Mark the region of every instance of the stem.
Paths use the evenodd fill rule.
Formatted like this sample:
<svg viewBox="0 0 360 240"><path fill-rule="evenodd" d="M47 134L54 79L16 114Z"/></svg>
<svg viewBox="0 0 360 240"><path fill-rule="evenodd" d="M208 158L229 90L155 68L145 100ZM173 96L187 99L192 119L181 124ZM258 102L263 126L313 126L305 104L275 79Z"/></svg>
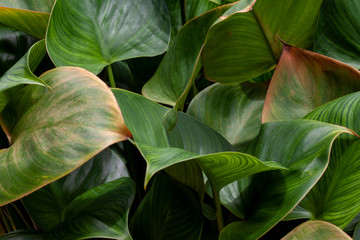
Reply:
<svg viewBox="0 0 360 240"><path fill-rule="evenodd" d="M20 210L16 205L15 203L11 203L11 205L15 210L22 220L24 224L25 224L28 229L31 229L31 226L30 225Z"/></svg>
<svg viewBox="0 0 360 240"><path fill-rule="evenodd" d="M211 184L213 196L215 204L216 212L216 217L218 226L219 234L224 227L224 223L222 211L222 204L221 206L219 191L216 190L213 186L213 184Z"/></svg>
<svg viewBox="0 0 360 240"><path fill-rule="evenodd" d="M112 68L110 63L107 67L108 78L110 82L110 86L113 88L116 88L116 84L115 84Z"/></svg>
<svg viewBox="0 0 360 240"><path fill-rule="evenodd" d="M8 219L11 227L13 232L14 230L15 232L16 228L15 224L8 209L8 206L5 206L4 212Z"/></svg>
<svg viewBox="0 0 360 240"><path fill-rule="evenodd" d="M0 208L0 219L4 220L2 221L4 225L5 229L5 231L6 233L11 232L11 229L4 214L3 209L4 208Z"/></svg>
<svg viewBox="0 0 360 240"><path fill-rule="evenodd" d="M182 25L183 25L187 22L186 11L186 0L178 0L180 1L181 17L182 21Z"/></svg>

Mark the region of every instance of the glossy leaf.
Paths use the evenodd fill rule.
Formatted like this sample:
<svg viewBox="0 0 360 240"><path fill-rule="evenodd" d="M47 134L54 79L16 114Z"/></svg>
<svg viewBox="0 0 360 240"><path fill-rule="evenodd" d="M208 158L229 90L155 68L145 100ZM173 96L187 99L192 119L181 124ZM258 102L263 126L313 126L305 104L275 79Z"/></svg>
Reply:
<svg viewBox="0 0 360 240"><path fill-rule="evenodd" d="M309 221L300 225L293 230L284 237L283 236L282 240L321 240L325 239L330 240L351 240L352 238L347 235L347 234L337 227L327 222L321 221Z"/></svg>
<svg viewBox="0 0 360 240"><path fill-rule="evenodd" d="M201 207L196 196L193 192L176 182L169 177L161 174L157 176L152 184L151 188L135 213L130 225L131 233L134 239L146 240L165 239L182 239L200 239L202 228L202 216Z"/></svg>
<svg viewBox="0 0 360 240"><path fill-rule="evenodd" d="M133 182L130 178L125 177L109 182L103 184L89 190L77 197L67 205L62 214L62 222L50 231L45 234L46 239L61 239L68 240L94 238L106 238L126 240L132 239L128 230L128 218L129 210L135 194L135 186Z"/></svg>
<svg viewBox="0 0 360 240"><path fill-rule="evenodd" d="M4 110L2 116L2 125L12 145L8 148L0 151L1 166L0 170L0 205L16 200L53 181L67 174L84 163L107 146L116 142L127 139L129 133L123 123L121 113L111 92L103 82L92 74L80 68L68 67L62 67L47 72L39 77L53 89L49 90L40 86L30 85L24 88L13 97Z"/></svg>
<svg viewBox="0 0 360 240"><path fill-rule="evenodd" d="M358 70L348 65L342 63L338 61L316 53L285 45L283 53L272 79L269 88L265 101L262 122L288 119L301 118L316 108L330 101L355 91L360 90L360 74Z"/></svg>
<svg viewBox="0 0 360 240"><path fill-rule="evenodd" d="M324 175L299 205L303 210L298 217L310 217L314 219L322 220L330 222L342 228L346 227L351 221L360 211L360 204L357 199L359 192L358 187L360 186L359 173L360 163L359 165L360 153L359 148L360 142L357 138L344 135L335 141L330 160L330 164ZM313 119L334 124L342 125L352 129L356 132L360 132L360 125L357 119L359 115L360 107L360 91L343 97L322 106L310 113L306 118Z"/></svg>
<svg viewBox="0 0 360 240"><path fill-rule="evenodd" d="M41 39L45 37L46 30L51 10L55 0L22 0L18 1L6 0L2 0L0 8L0 23L5 25L27 33L32 36Z"/></svg>
<svg viewBox="0 0 360 240"><path fill-rule="evenodd" d="M24 56L29 49L36 41L36 39L24 33L8 27L4 27L0 25L0 53L1 51L0 60L0 77L21 58Z"/></svg>
<svg viewBox="0 0 360 240"><path fill-rule="evenodd" d="M0 79L0 91L3 91L12 87L22 84L35 84L44 86L48 87L44 82L33 74L33 72L37 67L40 63L46 53L45 45L43 40L33 45L25 55L3 75Z"/></svg>
<svg viewBox="0 0 360 240"><path fill-rule="evenodd" d="M103 184L118 179L116 178L129 177L125 164L113 150L107 149L98 154L79 168L62 178L42 188L22 199L30 215L39 227L45 231L50 231L50 230L63 222L62 215L67 206L77 197L89 190ZM112 205L108 203L107 207Z"/></svg>
<svg viewBox="0 0 360 240"><path fill-rule="evenodd" d="M257 136L260 130L261 124L261 118L263 106L268 85L267 83L243 83L241 84L229 86L217 84L212 85L201 92L192 100L188 108L187 113L193 116L202 122L211 127L224 136L237 150Z"/></svg>
<svg viewBox="0 0 360 240"><path fill-rule="evenodd" d="M237 11L227 17L211 28L206 39L202 55L203 64L206 77L210 80L226 84L232 84L246 81L267 72L275 67L281 54L282 49L281 42L275 37L277 36L287 43L303 48L311 48L320 7L323 0L307 0L302 1L290 0L273 1L265 0L258 0L241 11Z"/></svg>
<svg viewBox="0 0 360 240"><path fill-rule="evenodd" d="M194 80L199 72L201 65L199 62L199 55L203 45L207 32L212 25L230 6L229 5L214 9L190 21L182 27L163 59L159 67L152 78L147 82L142 91L143 95L155 101L173 106L177 105L175 109L182 109L184 102Z"/></svg>
<svg viewBox="0 0 360 240"><path fill-rule="evenodd" d="M95 1L57 0L54 6L49 23L46 39L46 45L50 56L56 66L76 66L84 68L95 74L99 73L104 67L114 62L137 57L146 56L154 56L163 53L167 48L170 36L170 28L167 9L163 1L149 0L128 0L124 1L108 0ZM62 20L67 18L67 22Z"/></svg>
<svg viewBox="0 0 360 240"><path fill-rule="evenodd" d="M253 143L249 153L263 161L274 161L289 169L260 173L238 182L239 193L233 195L232 201L237 201L236 207L243 221L232 223L225 227L220 235L220 239L257 239L288 214L310 190L320 178L328 165L331 146L335 138L341 133L353 133L344 127L308 120L293 120L289 121L277 121L264 124L257 139ZM229 207L227 203L223 201L224 206ZM228 195L226 199L232 199Z"/></svg>
<svg viewBox="0 0 360 240"><path fill-rule="evenodd" d="M337 59L358 69L360 68L360 34L359 30L360 20L359 16L360 10L360 1L342 0L329 0L323 2L317 30L317 36L315 44L315 51L333 58Z"/></svg>

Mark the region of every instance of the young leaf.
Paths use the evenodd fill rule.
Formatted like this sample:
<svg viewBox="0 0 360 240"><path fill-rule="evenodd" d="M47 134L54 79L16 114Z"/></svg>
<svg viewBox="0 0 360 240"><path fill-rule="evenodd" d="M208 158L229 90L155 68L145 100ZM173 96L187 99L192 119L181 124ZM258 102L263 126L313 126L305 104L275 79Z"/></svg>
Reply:
<svg viewBox="0 0 360 240"><path fill-rule="evenodd" d="M67 174L84 163L97 153L111 144L126 139L130 135L122 120L122 116L113 95L106 85L94 75L81 68L67 67L53 69L39 77L53 89L49 90L40 86L30 85L18 92L10 101L2 113L2 125L12 145L8 148L0 151L0 206L20 198L49 183Z"/></svg>
<svg viewBox="0 0 360 240"><path fill-rule="evenodd" d="M95 74L97 74L106 66L114 62L137 57L146 56L154 56L163 53L167 48L170 35L170 28L167 9L162 0L126 0L122 1L112 0L92 0L88 1L68 0L57 0L54 6L49 22L48 30L46 38L46 45L50 56L56 66L76 66L84 68Z"/></svg>
<svg viewBox="0 0 360 240"><path fill-rule="evenodd" d="M0 23L24 32L39 39L44 39L46 31L48 22L50 16L50 12L55 1L56 0L21 0L17 1L9 0L2 0L0 8Z"/></svg>
<svg viewBox="0 0 360 240"><path fill-rule="evenodd" d="M281 54L282 49L281 42L275 37L277 36L287 43L303 48L311 48L313 37L322 0L304 0L300 1L294 0L281 0L275 1L257 0L255 4L250 5L247 9L235 12L212 27L207 36L202 55L203 64L206 77L210 80L226 84L232 84L242 82L258 76L274 68Z"/></svg>
<svg viewBox="0 0 360 240"><path fill-rule="evenodd" d="M360 72L356 69L350 66L325 56L305 50L290 46L284 45L283 53L271 81L265 101L262 119L263 122L288 119L301 118L316 108L330 101L355 91L360 90Z"/></svg>
<svg viewBox="0 0 360 240"><path fill-rule="evenodd" d="M315 51L333 58L337 59L358 69L360 68L360 34L359 30L360 20L359 14L360 8L360 1L344 0L328 0L323 3L321 10L318 27L317 28L317 35L315 43Z"/></svg>
<svg viewBox="0 0 360 240"><path fill-rule="evenodd" d="M250 153L263 161L274 161L289 169L260 173L240 181L238 192L232 200L238 203L236 207L243 217L243 221L232 223L225 227L220 235L220 239L228 240L235 239L257 239L288 214L310 190L320 178L328 165L331 146L335 138L342 133L352 133L352 131L343 127L309 120L292 120L290 121L277 121L264 124L257 139L253 142ZM232 198L228 195L227 200ZM223 204L228 205L224 201Z"/></svg>

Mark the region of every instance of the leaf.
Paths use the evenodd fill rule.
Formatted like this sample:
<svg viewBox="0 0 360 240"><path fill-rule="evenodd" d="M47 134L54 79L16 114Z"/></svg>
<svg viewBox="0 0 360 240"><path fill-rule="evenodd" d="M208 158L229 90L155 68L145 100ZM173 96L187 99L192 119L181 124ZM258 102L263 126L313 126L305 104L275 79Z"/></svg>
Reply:
<svg viewBox="0 0 360 240"><path fill-rule="evenodd" d="M48 87L47 84L33 74L33 72L37 67L40 63L46 53L45 45L43 39L33 45L25 55L3 75L0 79L0 91L3 91L12 87L17 86L21 84L36 84Z"/></svg>
<svg viewBox="0 0 360 240"><path fill-rule="evenodd" d="M152 239L180 239L200 239L202 228L202 216L201 207L196 196L193 192L176 182L166 175L160 174L155 178L149 191L136 211L131 221L130 228L132 236L135 240L139 239L143 240Z"/></svg>
<svg viewBox="0 0 360 240"><path fill-rule="evenodd" d="M24 33L8 27L4 27L0 25L0 52L2 53L0 59L0 77L21 58L25 55L28 50L36 41L36 39Z"/></svg>
<svg viewBox="0 0 360 240"><path fill-rule="evenodd" d="M330 151L334 139L341 133L352 133L352 131L343 127L309 120L293 120L289 121L278 121L263 124L259 136L252 144L249 153L264 162L271 161L277 162L288 169L267 172L256 174L251 177L239 181L238 186L239 192L233 195L232 201L236 201L237 212L240 212L243 221L235 222L230 224L224 228L220 235L220 239L257 239L288 214L310 190L320 178L324 172L328 164ZM223 202L223 204L228 207L228 202ZM224 190L221 194L226 193L226 186ZM230 195L226 199L231 200Z"/></svg>
<svg viewBox="0 0 360 240"><path fill-rule="evenodd" d="M44 231L50 231L50 230L63 222L62 215L67 206L76 198L86 192L96 187L119 178L129 176L124 162L117 154L108 148L107 148L91 159L79 168L62 178L42 188L22 199L28 212L37 225L41 227Z"/></svg>
<svg viewBox="0 0 360 240"><path fill-rule="evenodd" d="M159 67L149 82L147 82L143 88L142 92L144 96L155 101L173 106L177 109L183 109L184 102L193 82L201 68L201 64L199 61L199 56L208 30L212 25L224 12L230 8L230 4L222 7L216 8L190 21L181 28L162 61Z"/></svg>
<svg viewBox="0 0 360 240"><path fill-rule="evenodd" d="M0 171L0 206L20 198L49 183L69 173L84 163L103 149L116 142L127 139L129 133L122 120L122 116L115 99L106 85L94 75L80 68L68 67L62 67L47 72L39 77L53 89L48 90L40 86L30 85L24 88L13 97L2 113L2 125L8 136L11 143L10 147L0 151L1 166Z"/></svg>
<svg viewBox="0 0 360 240"><path fill-rule="evenodd" d="M205 124L211 127L222 135L233 145L235 149L239 149L249 142L258 135L261 125L261 116L268 85L267 83L241 83L241 84L229 86L217 84L213 84L198 94L191 102L186 113L193 116Z"/></svg>
<svg viewBox="0 0 360 240"><path fill-rule="evenodd" d="M353 238L350 238L347 234L337 227L327 222L321 221L309 221L300 225L293 230L284 237L283 236L282 240L321 240L325 239L330 240L350 240Z"/></svg>
<svg viewBox="0 0 360 240"><path fill-rule="evenodd" d="M62 223L57 226L53 229L45 234L46 239L62 239L67 240L93 238L106 238L128 240L132 239L128 230L128 218L129 210L135 194L135 185L130 178L124 177L126 178L120 178L110 182L105 183L89 190L77 197L67 205L62 214Z"/></svg>
<svg viewBox="0 0 360 240"><path fill-rule="evenodd" d="M284 45L284 51L271 81L265 101L262 122L288 119L301 118L316 108L330 101L355 91L360 90L360 75L359 71L352 67L338 61L316 53L290 46Z"/></svg>
<svg viewBox="0 0 360 240"><path fill-rule="evenodd" d="M324 1L321 11L316 35L315 50L317 52L339 60L358 69L360 68L360 62L359 58L360 54L360 34L358 30L360 23L359 13L360 9L360 4L358 1L344 0L332 0L328 1Z"/></svg>
<svg viewBox="0 0 360 240"><path fill-rule="evenodd" d="M43 232L36 230L17 230L0 237L0 240L45 240L45 238L43 236Z"/></svg>
<svg viewBox="0 0 360 240"><path fill-rule="evenodd" d="M167 48L170 36L170 28L167 9L163 1L149 0L127 0L123 1L109 0L92 1L62 0L57 0L54 6L49 22L48 30L46 38L46 45L50 56L56 66L78 66L97 74L106 66L114 62L137 57L158 55L164 52ZM67 18L67 22L62 20Z"/></svg>
<svg viewBox="0 0 360 240"><path fill-rule="evenodd" d="M357 137L349 136L344 135L335 141L330 160L329 166L323 177L320 180L299 205L308 212L312 219L324 220L343 228L347 226L351 221L360 211L360 204L357 199L359 193L358 189L360 185L359 174L360 163L359 165L360 153L359 149L360 143ZM356 132L360 132L360 125L357 120L360 108L360 92L356 92L333 101L318 108L305 117L309 119L313 119L334 124L342 125L352 129Z"/></svg>
<svg viewBox="0 0 360 240"><path fill-rule="evenodd" d="M6 0L2 0L0 8L0 23L24 32L39 39L43 39L45 36L47 26L50 15L50 12L55 0L22 0L18 1Z"/></svg>
<svg viewBox="0 0 360 240"><path fill-rule="evenodd" d="M289 44L303 48L311 48L318 16L322 0L305 0L301 1L293 0L268 1L264 0L258 0L241 11L236 11L224 18L210 29L206 39L202 54L202 59L205 75L209 80L219 82L225 84L233 84L242 82L256 77L274 68L280 56L282 49L281 42L275 37L277 36Z"/></svg>

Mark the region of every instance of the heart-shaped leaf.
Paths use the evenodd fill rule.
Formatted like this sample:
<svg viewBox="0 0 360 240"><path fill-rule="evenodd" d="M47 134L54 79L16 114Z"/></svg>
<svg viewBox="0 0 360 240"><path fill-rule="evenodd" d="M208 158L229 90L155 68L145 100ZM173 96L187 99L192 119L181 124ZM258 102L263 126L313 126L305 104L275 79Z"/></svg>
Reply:
<svg viewBox="0 0 360 240"><path fill-rule="evenodd" d="M330 101L355 91L360 90L360 72L356 69L350 66L325 56L305 50L290 46L284 44L284 49L281 58L271 81L265 101L262 122L288 119L301 118L316 108Z"/></svg>
<svg viewBox="0 0 360 240"><path fill-rule="evenodd" d="M323 239L330 240L352 240L352 238L347 235L347 234L337 227L327 222L321 221L309 221L300 225L293 230L280 240L283 240L323 240Z"/></svg>
<svg viewBox="0 0 360 240"><path fill-rule="evenodd" d="M231 84L246 81L262 74L274 68L281 54L282 49L281 42L275 37L277 36L289 44L303 48L311 48L318 16L322 0L304 0L300 1L294 0L280 0L276 1L258 0L245 9L234 13L227 17L211 28L207 36L202 55L203 64L206 77L210 80L226 84Z"/></svg>
<svg viewBox="0 0 360 240"><path fill-rule="evenodd" d="M317 36L315 44L315 51L346 63L358 69L360 68L360 33L358 29L360 24L360 19L359 15L360 9L360 1L344 0L328 0L323 3L321 10L317 31Z"/></svg>
<svg viewBox="0 0 360 240"><path fill-rule="evenodd" d="M30 85L24 88L13 97L2 113L2 125L8 136L11 143L10 147L0 151L0 205L16 200L53 181L67 174L84 163L97 153L111 144L126 139L130 134L124 125L121 113L113 95L106 85L94 75L80 68L64 67L45 72L40 78L50 86L51 90L35 85Z"/></svg>
<svg viewBox="0 0 360 240"><path fill-rule="evenodd" d="M49 22L48 30L46 38L46 45L50 56L56 66L78 66L97 74L106 66L114 62L137 57L146 56L154 56L163 53L167 48L170 35L170 28L168 12L166 6L162 0L126 0L122 1L112 0L92 0L88 1L68 0L57 0L54 6Z"/></svg>
<svg viewBox="0 0 360 240"><path fill-rule="evenodd" d="M238 182L238 193L225 198L237 202L235 206L243 219L243 221L232 223L225 227L220 235L220 239L228 240L233 239L257 239L288 214L310 190L320 178L328 165L331 146L335 138L341 133L352 133L352 131L340 126L333 125L315 121L300 119L302 120L281 121L277 121L264 124L257 139L252 144L249 153L264 161L274 161L289 169L260 173L252 176ZM226 186L220 196L227 193ZM234 207L234 204L228 206L227 202L222 202L228 207Z"/></svg>
<svg viewBox="0 0 360 240"><path fill-rule="evenodd" d="M0 23L5 25L27 33L32 36L41 39L45 37L46 30L51 10L55 0L22 0L18 1L6 0L2 0L0 8Z"/></svg>
<svg viewBox="0 0 360 240"><path fill-rule="evenodd" d="M160 174L155 178L149 191L141 203L132 219L130 226L132 236L136 240L176 239L180 240L187 239L199 239L202 229L202 216L201 207L195 194L190 190L176 182L166 175Z"/></svg>
<svg viewBox="0 0 360 240"><path fill-rule="evenodd" d="M268 83L249 83L247 82L236 85L229 86L217 84L212 85L201 92L192 100L188 108L187 113L193 116L202 122L211 127L221 134L237 149L242 147L258 135L261 125L261 116L266 93L268 87Z"/></svg>
<svg viewBox="0 0 360 240"><path fill-rule="evenodd" d="M65 209L74 199L89 190L96 187L121 177L129 177L125 164L114 151L107 148L76 170L62 178L36 191L23 199L26 208L33 220L45 231L50 231L50 230L63 222L62 216Z"/></svg>

